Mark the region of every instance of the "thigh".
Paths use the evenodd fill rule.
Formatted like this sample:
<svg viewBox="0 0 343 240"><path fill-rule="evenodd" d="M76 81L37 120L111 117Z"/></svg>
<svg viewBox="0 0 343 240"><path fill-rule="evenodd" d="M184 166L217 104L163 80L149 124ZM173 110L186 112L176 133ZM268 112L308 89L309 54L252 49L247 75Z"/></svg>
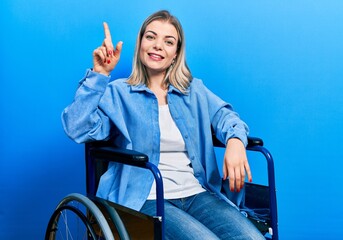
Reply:
<svg viewBox="0 0 343 240"><path fill-rule="evenodd" d="M204 225L184 211L178 208L167 201L165 201L165 239L168 240L193 240L198 239L215 240L220 239L211 231ZM144 205L141 210L141 212L150 215L155 215L156 211L156 201L148 200Z"/></svg>
<svg viewBox="0 0 343 240"><path fill-rule="evenodd" d="M195 218L213 232L221 239L242 239L246 240L251 239L265 239L262 235L251 222L234 207L216 195L212 193L208 192L198 194L197 198L194 198L187 211Z"/></svg>

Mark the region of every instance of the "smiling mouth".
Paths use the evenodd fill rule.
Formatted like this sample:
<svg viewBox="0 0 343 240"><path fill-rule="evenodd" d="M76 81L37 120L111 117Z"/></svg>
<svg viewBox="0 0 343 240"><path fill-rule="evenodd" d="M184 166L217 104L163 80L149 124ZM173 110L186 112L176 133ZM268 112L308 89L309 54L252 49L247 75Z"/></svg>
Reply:
<svg viewBox="0 0 343 240"><path fill-rule="evenodd" d="M162 60L165 58L163 56L156 54L152 53L148 53L149 57L155 60Z"/></svg>

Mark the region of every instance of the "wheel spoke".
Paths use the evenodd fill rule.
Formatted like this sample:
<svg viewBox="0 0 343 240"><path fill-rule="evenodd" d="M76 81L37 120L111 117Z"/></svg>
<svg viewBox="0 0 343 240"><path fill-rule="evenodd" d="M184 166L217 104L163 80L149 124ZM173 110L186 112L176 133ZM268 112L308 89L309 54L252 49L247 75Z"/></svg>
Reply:
<svg viewBox="0 0 343 240"><path fill-rule="evenodd" d="M45 240L59 240L57 239L66 240L86 240L90 239L99 240L105 239L114 240L111 230L104 216L101 211L91 200L84 196L79 194L70 194L61 201L54 212L51 217L46 231Z"/></svg>

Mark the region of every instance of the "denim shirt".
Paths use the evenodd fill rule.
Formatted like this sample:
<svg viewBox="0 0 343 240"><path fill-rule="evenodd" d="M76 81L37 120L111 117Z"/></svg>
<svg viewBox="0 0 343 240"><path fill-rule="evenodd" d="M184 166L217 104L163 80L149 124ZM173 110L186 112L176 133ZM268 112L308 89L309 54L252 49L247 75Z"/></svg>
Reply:
<svg viewBox="0 0 343 240"><path fill-rule="evenodd" d="M160 138L158 101L153 92L145 85L132 86L128 84L126 79L119 79L111 82L109 77L87 70L85 77L81 81L73 102L63 111L62 116L63 127L68 136L78 143L97 140L102 140L112 138L116 146L134 150L146 154L152 163L158 165L160 149ZM219 172L212 141L211 127L216 136L221 142L225 143L231 138L239 138L246 146L248 128L231 106L207 89L201 80L193 78L186 94L170 85L167 94L167 100L171 115L180 131L185 142L188 154L196 177L201 185L206 189L225 199L221 192L222 179ZM101 178L97 194L98 196L136 210L140 209L148 197L153 181L153 175L147 170L121 164L111 163L107 171Z"/></svg>

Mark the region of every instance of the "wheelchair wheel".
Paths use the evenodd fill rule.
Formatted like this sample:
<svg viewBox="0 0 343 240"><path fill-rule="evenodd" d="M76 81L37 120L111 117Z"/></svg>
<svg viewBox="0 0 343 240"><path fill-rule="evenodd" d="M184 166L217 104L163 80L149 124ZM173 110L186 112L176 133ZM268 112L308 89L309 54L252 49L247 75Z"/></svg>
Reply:
<svg viewBox="0 0 343 240"><path fill-rule="evenodd" d="M72 239L81 239L114 240L112 232L106 219L98 207L89 199L81 194L74 193L67 196L59 203L51 217L46 230L45 240Z"/></svg>

